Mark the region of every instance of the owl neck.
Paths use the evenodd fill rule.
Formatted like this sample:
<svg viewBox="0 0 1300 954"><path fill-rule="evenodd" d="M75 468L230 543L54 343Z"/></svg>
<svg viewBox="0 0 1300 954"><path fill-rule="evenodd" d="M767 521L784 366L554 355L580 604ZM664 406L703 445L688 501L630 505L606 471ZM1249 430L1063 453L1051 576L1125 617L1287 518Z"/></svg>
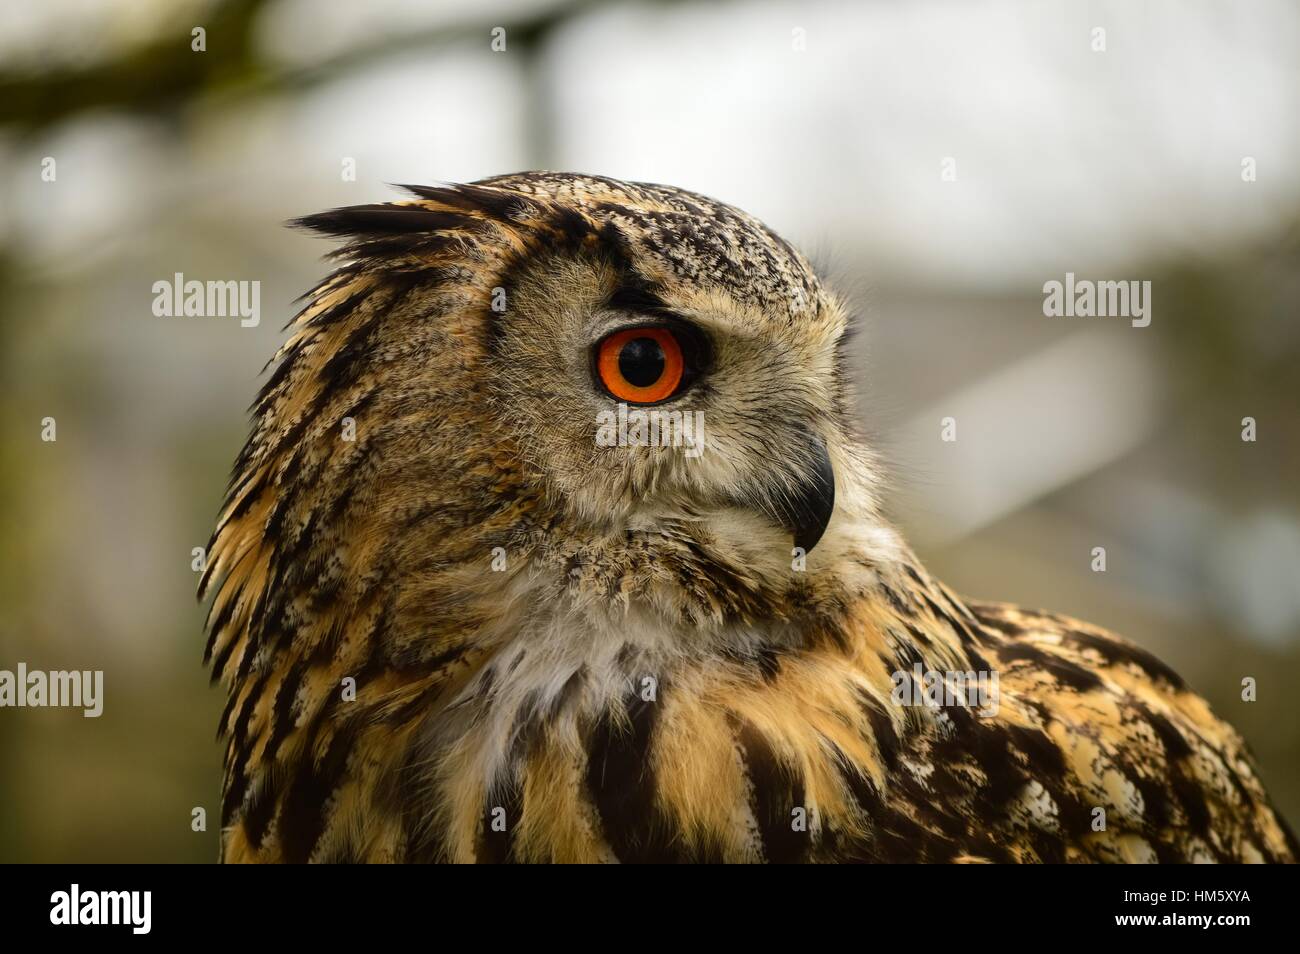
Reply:
<svg viewBox="0 0 1300 954"><path fill-rule="evenodd" d="M583 697L596 710L638 688L660 684L669 672L700 672L719 667L763 677L782 663L813 657L875 679L883 688L905 670L967 671L984 668L977 650L979 623L959 598L930 576L897 537L873 529L869 547L860 538L831 540L827 556L776 585L757 566L737 564L699 540L691 545L639 536L617 540L556 541L543 534L524 547L495 547L491 571L473 570L478 579L481 624L472 636L474 671L458 681L447 706L510 708L558 706ZM464 575L458 599L465 599L469 575Z"/></svg>

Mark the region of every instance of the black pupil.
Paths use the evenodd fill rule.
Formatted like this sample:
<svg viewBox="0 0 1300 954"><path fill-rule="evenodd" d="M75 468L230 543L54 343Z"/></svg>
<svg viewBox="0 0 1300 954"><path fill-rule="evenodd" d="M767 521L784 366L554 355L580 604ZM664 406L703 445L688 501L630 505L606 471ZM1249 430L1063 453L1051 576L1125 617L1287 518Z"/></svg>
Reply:
<svg viewBox="0 0 1300 954"><path fill-rule="evenodd" d="M665 357L661 346L657 340L649 337L638 337L627 342L622 348L619 355L619 369L626 382L637 387L649 387L659 380L664 371Z"/></svg>

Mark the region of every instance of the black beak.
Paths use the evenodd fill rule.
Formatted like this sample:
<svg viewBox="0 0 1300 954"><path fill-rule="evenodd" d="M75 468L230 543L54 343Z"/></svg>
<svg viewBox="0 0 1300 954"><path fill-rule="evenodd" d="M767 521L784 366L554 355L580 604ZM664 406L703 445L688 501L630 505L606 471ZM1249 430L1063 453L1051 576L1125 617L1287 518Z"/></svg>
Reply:
<svg viewBox="0 0 1300 954"><path fill-rule="evenodd" d="M802 481L792 494L782 496L775 505L776 514L781 523L792 532L794 546L803 549L805 554L811 552L823 535L833 512L835 496L834 473L826 446L818 437L809 437L810 463Z"/></svg>

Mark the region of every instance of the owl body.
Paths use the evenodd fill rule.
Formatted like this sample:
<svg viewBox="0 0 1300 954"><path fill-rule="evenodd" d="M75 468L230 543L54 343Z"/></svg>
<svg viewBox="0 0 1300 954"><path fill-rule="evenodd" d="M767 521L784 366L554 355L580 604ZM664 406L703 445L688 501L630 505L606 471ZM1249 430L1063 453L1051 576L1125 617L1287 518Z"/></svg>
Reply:
<svg viewBox="0 0 1300 954"><path fill-rule="evenodd" d="M877 463L856 430L844 351L847 314L794 249L747 214L682 190L558 173L526 173L465 186L413 187L413 201L323 212L302 224L345 239L339 269L311 292L262 394L209 550L209 662L228 688L222 853L227 861L1293 861L1295 842L1271 807L1241 740L1164 666L1141 650L1085 623L1001 605L965 602L931 577L880 514ZM599 441L599 428L617 408L698 414L705 426L690 446Z"/></svg>

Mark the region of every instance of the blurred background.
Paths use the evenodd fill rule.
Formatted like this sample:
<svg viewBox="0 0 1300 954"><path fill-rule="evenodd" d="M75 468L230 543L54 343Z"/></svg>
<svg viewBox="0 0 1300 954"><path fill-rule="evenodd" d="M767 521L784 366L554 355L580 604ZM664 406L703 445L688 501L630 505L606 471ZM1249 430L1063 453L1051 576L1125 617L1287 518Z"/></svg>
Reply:
<svg viewBox="0 0 1300 954"><path fill-rule="evenodd" d="M190 548L205 545L263 368L299 295L323 274L325 243L281 228L283 219L332 206L390 199L389 182L465 181L526 168L553 168L682 185L746 208L808 251L856 306L863 423L893 471L892 514L932 570L963 594L1054 609L1117 630L1163 657L1248 738L1284 816L1300 822L1300 720L1290 692L1300 675L1300 7L1288 2L819 2L637 3L351 0L3 0L0 28L0 668L104 669L106 708L98 720L69 709L0 709L0 861L215 860L221 752L213 738L222 693L207 686ZM152 283L186 278L261 281L262 323L154 317ZM1127 319L1044 317L1043 283L1077 278L1152 282L1152 324L1134 329ZM1258 680L1258 702L1241 701L1242 678ZM192 808L207 808L208 831L191 831ZM943 417L957 420L957 442L939 440ZM44 417L57 419L57 442L40 440ZM1257 420L1258 440L1242 441L1242 418ZM1106 572L1093 572L1093 547L1106 548Z"/></svg>

